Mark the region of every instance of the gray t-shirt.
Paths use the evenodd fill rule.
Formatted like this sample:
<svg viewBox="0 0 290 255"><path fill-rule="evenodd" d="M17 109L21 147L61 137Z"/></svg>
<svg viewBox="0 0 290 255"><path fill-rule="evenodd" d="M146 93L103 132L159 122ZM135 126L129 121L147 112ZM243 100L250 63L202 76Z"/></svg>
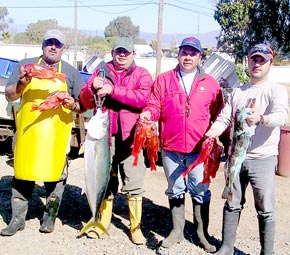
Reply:
<svg viewBox="0 0 290 255"><path fill-rule="evenodd" d="M252 126L254 133L251 144L247 151L247 158L250 159L265 158L274 155L278 155L278 145L280 137L280 126L286 125L288 114L288 93L285 86L268 81L263 84L253 86L251 83L247 83L238 88L234 89L228 101L212 126L214 128L221 134L231 123L232 118L236 115L236 110L246 106L249 99L255 99L255 104L254 108L262 115L268 115L269 119L269 123L266 125Z"/></svg>
<svg viewBox="0 0 290 255"><path fill-rule="evenodd" d="M65 73L66 75L66 83L68 87L68 91L71 96L77 100L78 100L79 95L81 89L84 84L84 81L82 77L78 71L72 66L68 63L62 60L61 63L61 73ZM38 63L40 57L36 57L34 58L30 58L24 59L17 63L12 72L9 78L6 86L8 86L14 84L19 80L20 68L22 65L29 64ZM57 70L58 68L58 63L56 66L54 66Z"/></svg>

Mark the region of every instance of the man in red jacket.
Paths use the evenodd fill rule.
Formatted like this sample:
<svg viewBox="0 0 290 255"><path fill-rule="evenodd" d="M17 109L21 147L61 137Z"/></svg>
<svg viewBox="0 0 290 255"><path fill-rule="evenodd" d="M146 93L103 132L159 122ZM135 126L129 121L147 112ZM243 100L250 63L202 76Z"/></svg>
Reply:
<svg viewBox="0 0 290 255"><path fill-rule="evenodd" d="M153 82L151 76L148 71L144 68L137 66L134 61L135 55L134 46L132 40L126 37L121 37L116 40L112 49L112 54L113 60L106 64L104 68L105 74L105 78L101 77L99 69L92 75L83 88L80 95L80 99L86 109L95 108L94 95L95 93L104 99L103 109L109 111L110 117L110 130L112 141L112 151L114 151L112 160L111 175L105 198L102 203L100 211L101 217L101 225L107 229L111 221L113 203L113 199L118 191L118 172L120 172L123 185L121 191L127 195L130 214L130 230L132 242L136 244L145 244L145 239L140 228L142 212L142 195L144 191L143 187L146 167L145 167L143 154L139 156L138 166L132 166L133 158L131 155L134 136L135 125L143 108L146 104L149 98ZM87 235L92 238L98 238L104 233L102 229L98 227L94 227Z"/></svg>
<svg viewBox="0 0 290 255"><path fill-rule="evenodd" d="M204 136L210 125L220 111L223 106L223 99L220 87L217 81L209 75L204 73L203 69L199 65L202 59L203 53L201 46L200 41L193 37L189 37L184 39L179 47L178 60L178 64L176 68L159 75L154 82L152 93L147 105L141 114L139 118L155 121L159 121L162 160L164 169L168 182L168 187L166 191L168 198L173 221L173 229L169 235L162 241L161 246L167 248L182 240L184 236L185 214L184 209L185 193L188 191L191 196L193 204L194 222L196 230L201 245L207 252L215 252L216 248L209 241L210 237L207 231L209 222L209 209L211 194L208 184L202 184L204 168L202 163L189 173L187 182L181 175L194 160L198 157Z"/></svg>

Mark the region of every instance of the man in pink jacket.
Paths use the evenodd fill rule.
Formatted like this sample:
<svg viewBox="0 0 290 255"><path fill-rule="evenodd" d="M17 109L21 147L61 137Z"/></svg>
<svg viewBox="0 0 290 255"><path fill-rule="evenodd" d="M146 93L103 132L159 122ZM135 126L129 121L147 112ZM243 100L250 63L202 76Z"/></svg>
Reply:
<svg viewBox="0 0 290 255"><path fill-rule="evenodd" d="M204 136L210 125L220 111L223 106L223 99L220 87L217 81L209 75L204 73L203 69L199 65L202 59L203 53L201 46L200 41L193 37L189 37L184 39L179 47L178 60L178 64L176 68L159 75L154 82L152 93L147 105L141 114L140 118L159 122L160 132L161 151L164 170L168 181L168 187L166 191L168 198L173 221L173 229L169 235L162 241L161 246L167 248L182 240L184 236L185 214L184 209L185 193L188 191L192 198L194 218L194 223L201 246L208 252L215 252L216 248L209 241L210 237L207 231L209 222L209 209L211 194L208 184L202 184L203 176L203 164L199 165L189 173L187 182L181 175L194 160L198 157Z"/></svg>
<svg viewBox="0 0 290 255"><path fill-rule="evenodd" d="M112 54L113 60L107 63L104 68L105 74L105 78L101 77L99 69L94 72L83 88L80 95L80 99L86 109L95 108L94 95L95 93L104 99L103 109L108 110L110 115L110 133L112 140L112 151L114 151L112 160L111 175L106 194L100 209L101 217L101 225L108 229L111 220L113 205L113 199L118 191L118 173L120 173L123 185L121 191L127 195L130 214L130 230L132 242L136 244L145 244L145 239L140 228L142 212L142 195L144 191L143 187L146 168L143 155L139 156L138 166L132 166L133 158L131 155L136 123L143 108L146 104L149 98L153 82L151 76L148 71L144 68L137 66L134 61L135 55L134 46L132 40L126 37L121 37L116 40L112 49ZM87 234L92 238L98 238L104 233L101 228L96 227Z"/></svg>

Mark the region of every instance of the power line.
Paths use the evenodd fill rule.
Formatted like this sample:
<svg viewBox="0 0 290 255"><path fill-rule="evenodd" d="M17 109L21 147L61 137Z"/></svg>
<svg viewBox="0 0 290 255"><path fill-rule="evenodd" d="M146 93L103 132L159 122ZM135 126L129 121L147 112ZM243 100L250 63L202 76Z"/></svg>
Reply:
<svg viewBox="0 0 290 255"><path fill-rule="evenodd" d="M94 11L109 14L119 14L129 12L148 5L159 5L153 0L144 2L140 2L136 3L138 1L134 1L134 3L112 4L85 4L81 2L82 5L78 5L77 8L88 8ZM38 6L34 5L36 6L5 6L9 9L50 9L59 8L63 9L74 8L76 7L73 5L56 5L42 6ZM206 16L211 17L213 16L213 14L201 11L199 11L187 8L184 7L179 5L168 3L164 3L164 5L172 6L172 7L184 10L190 12L195 13ZM125 7L128 6L136 6L133 8L117 12L108 12L100 10L95 9L95 8L108 7ZM194 6L201 7L207 9L209 9L208 8L196 5ZM185 3L184 1L174 1L176 2Z"/></svg>

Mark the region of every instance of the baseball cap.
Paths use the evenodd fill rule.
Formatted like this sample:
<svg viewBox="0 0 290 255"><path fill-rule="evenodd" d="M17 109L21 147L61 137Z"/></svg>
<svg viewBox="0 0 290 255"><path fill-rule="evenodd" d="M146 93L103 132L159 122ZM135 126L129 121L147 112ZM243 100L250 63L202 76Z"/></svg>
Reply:
<svg viewBox="0 0 290 255"><path fill-rule="evenodd" d="M115 50L119 48L123 48L127 50L129 52L135 51L134 50L134 45L132 39L131 39L128 37L120 37L114 42L112 50Z"/></svg>
<svg viewBox="0 0 290 255"><path fill-rule="evenodd" d="M43 40L45 41L50 39L54 39L58 40L61 44L64 44L65 42L65 38L64 34L60 31L56 29L51 29L47 31L44 36Z"/></svg>
<svg viewBox="0 0 290 255"><path fill-rule="evenodd" d="M270 46L266 44L261 43L256 45L251 48L248 54L249 59L250 58L257 55L262 56L264 59L269 60L274 58L274 54Z"/></svg>
<svg viewBox="0 0 290 255"><path fill-rule="evenodd" d="M200 52L201 53L204 51L202 50L200 41L194 37L190 37L183 39L183 40L180 46L178 47L180 48L186 46L190 46L194 48Z"/></svg>

